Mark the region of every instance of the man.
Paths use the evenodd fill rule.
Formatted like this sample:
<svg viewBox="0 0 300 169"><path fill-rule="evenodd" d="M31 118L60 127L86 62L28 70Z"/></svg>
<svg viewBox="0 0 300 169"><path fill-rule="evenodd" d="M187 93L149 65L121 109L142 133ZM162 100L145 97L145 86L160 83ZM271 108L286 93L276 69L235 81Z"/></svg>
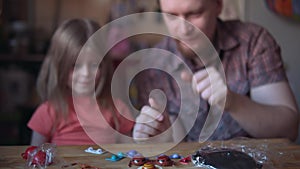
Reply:
<svg viewBox="0 0 300 169"><path fill-rule="evenodd" d="M165 16L164 19L171 34L178 39L185 39L183 40L174 40L167 38L157 46L160 48L166 49L181 56L193 71L193 77L182 71L181 76L182 80L190 82L201 100L199 112L191 130L187 131L186 141L198 141L200 133L205 121L205 116L211 107L217 102L221 100L226 100L222 117L215 130L208 139L215 140L230 139L236 137L272 138L277 137L288 138L295 141L298 131L298 111L295 100L288 83L284 70L279 47L269 33L261 27L253 24L236 21L224 22L217 18L222 9L222 0L159 0L161 11L168 14L174 15L187 21L202 31L212 43L217 51L225 73L226 81L222 78L222 74L214 67L202 63L191 48L201 48L201 42L194 40L198 36L193 33L195 29L184 22L174 22L172 17ZM179 112L180 106L180 100L178 100L178 88L170 78L171 77L160 75L164 73L144 72L141 81L144 85L139 89L140 99L143 107L140 114L137 118L137 122L134 128L133 136L137 141L144 140L148 140L154 136L161 135L160 141L171 141L173 134L173 142L178 136L179 130L186 130L186 126L187 120L181 119L183 124L183 128L173 125L173 129L168 132L163 132L169 128L176 118L176 111ZM167 104L166 109L162 109L159 101L147 94L154 88L158 88L164 91L167 96ZM168 64L163 56L160 60L156 59L157 64ZM214 83L217 90L212 90L209 83ZM206 69L202 68L206 65Z"/></svg>

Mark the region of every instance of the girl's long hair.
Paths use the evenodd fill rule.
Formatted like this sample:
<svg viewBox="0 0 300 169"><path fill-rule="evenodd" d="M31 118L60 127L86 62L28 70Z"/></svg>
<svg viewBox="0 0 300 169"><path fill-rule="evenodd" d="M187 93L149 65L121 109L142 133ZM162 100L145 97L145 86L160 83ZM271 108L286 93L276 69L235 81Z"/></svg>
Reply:
<svg viewBox="0 0 300 169"><path fill-rule="evenodd" d="M57 29L52 37L50 46L40 71L37 82L37 89L42 101L49 101L54 108L57 114L57 118L66 118L70 110L69 100L72 92L68 85L69 74L75 64L81 50L90 37L100 28L99 24L93 21L86 19L71 19L63 22ZM112 101L110 93L110 85L112 74L112 65L109 58L105 57L101 63L100 71L106 74L101 74L100 81L96 83L95 90L98 103L103 106L107 106L111 105Z"/></svg>

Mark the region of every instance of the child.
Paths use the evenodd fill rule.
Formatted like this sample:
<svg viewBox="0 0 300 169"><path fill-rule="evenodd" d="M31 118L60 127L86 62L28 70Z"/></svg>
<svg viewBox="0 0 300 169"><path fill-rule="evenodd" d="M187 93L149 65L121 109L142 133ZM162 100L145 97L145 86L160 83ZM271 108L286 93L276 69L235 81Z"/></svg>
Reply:
<svg viewBox="0 0 300 169"><path fill-rule="evenodd" d="M99 29L99 25L91 20L83 19L72 19L63 22L53 35L50 48L41 68L37 83L38 91L41 97L44 102L39 106L29 121L28 125L33 131L31 145L40 145L45 142L54 143L57 145L87 145L96 144L115 143L130 139L131 133L134 123L127 107L120 101L113 102L111 95L110 85L112 76L112 65L109 58L105 57L99 65L99 57L93 49L98 48L87 47L83 47L90 37ZM96 42L93 46L98 46ZM115 108L118 107L119 112Z"/></svg>

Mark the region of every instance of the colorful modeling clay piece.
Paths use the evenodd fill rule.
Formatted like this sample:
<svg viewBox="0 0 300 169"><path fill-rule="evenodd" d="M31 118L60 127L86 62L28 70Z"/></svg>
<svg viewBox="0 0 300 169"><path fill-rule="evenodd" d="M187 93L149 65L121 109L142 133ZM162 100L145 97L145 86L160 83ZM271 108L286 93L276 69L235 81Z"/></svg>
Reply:
<svg viewBox="0 0 300 169"><path fill-rule="evenodd" d="M187 164L191 162L191 156L186 156L188 157L182 158L179 162L179 163L187 165L185 164Z"/></svg>
<svg viewBox="0 0 300 169"><path fill-rule="evenodd" d="M54 156L54 152L55 146L51 144L47 143L45 143L40 146L41 147L34 146L30 146L26 149L24 153L21 154L22 158L26 160L26 166L29 167L34 166L41 167L45 167L53 163Z"/></svg>
<svg viewBox="0 0 300 169"><path fill-rule="evenodd" d="M125 158L127 156L123 153L121 152L118 152L117 156L120 158Z"/></svg>
<svg viewBox="0 0 300 169"><path fill-rule="evenodd" d="M113 154L110 158L106 158L106 160L116 162L114 161L118 161L122 159L123 158L118 157L118 156Z"/></svg>
<svg viewBox="0 0 300 169"><path fill-rule="evenodd" d="M93 147L90 147L85 150L84 151L88 153L97 154L102 154L106 152L101 150L103 149L98 149L94 150Z"/></svg>
<svg viewBox="0 0 300 169"><path fill-rule="evenodd" d="M176 153L169 156L170 159L181 159L183 157Z"/></svg>
<svg viewBox="0 0 300 169"><path fill-rule="evenodd" d="M28 159L26 158L28 158L30 154L34 153L34 151L36 151L38 147L36 146L31 146L27 148L24 153L21 154L22 158L26 160Z"/></svg>
<svg viewBox="0 0 300 169"><path fill-rule="evenodd" d="M165 155L162 155L158 156L156 160L156 164L160 166L171 166L175 164L174 161L173 161L168 157L170 156Z"/></svg>
<svg viewBox="0 0 300 169"><path fill-rule="evenodd" d="M161 169L163 168L157 165L155 165L151 163L145 163L144 165L139 167L138 169Z"/></svg>
<svg viewBox="0 0 300 169"><path fill-rule="evenodd" d="M32 164L35 165L40 165L42 166L46 164L46 165L49 165L47 164L46 163L46 155L47 157L46 153L40 150L36 152L32 159Z"/></svg>
<svg viewBox="0 0 300 169"><path fill-rule="evenodd" d="M132 158L136 156L142 156L142 154L141 154L135 150L131 150L127 152L126 153L127 157Z"/></svg>
<svg viewBox="0 0 300 169"><path fill-rule="evenodd" d="M106 160L115 162L120 160L124 158L125 157L126 157L124 153L120 152L119 151L118 155L113 154L111 157L112 158L106 158Z"/></svg>
<svg viewBox="0 0 300 169"><path fill-rule="evenodd" d="M145 164L147 161L148 163L148 159L144 158L146 157L140 156L136 156L134 157L130 160L130 161L128 165L130 167L133 165L137 166L141 166Z"/></svg>

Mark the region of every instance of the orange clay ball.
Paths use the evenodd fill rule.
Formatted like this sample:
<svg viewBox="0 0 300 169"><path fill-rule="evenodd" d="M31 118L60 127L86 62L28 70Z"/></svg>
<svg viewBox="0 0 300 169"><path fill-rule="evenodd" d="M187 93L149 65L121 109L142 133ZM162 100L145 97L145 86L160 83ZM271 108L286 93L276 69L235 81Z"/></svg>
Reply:
<svg viewBox="0 0 300 169"><path fill-rule="evenodd" d="M144 164L142 169L156 169L155 165L151 163L146 163Z"/></svg>

